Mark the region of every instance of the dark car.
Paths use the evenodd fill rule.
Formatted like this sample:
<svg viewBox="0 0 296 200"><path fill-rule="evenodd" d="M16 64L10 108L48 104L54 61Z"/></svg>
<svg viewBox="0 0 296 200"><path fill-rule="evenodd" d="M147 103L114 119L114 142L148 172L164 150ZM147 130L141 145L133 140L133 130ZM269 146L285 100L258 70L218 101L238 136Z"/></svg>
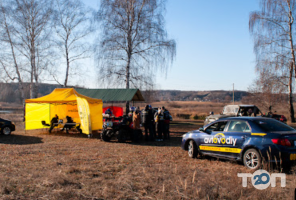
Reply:
<svg viewBox="0 0 296 200"><path fill-rule="evenodd" d="M5 119L0 118L0 130L1 134L6 135L10 135L12 131L15 131L15 124L12 122L8 120L3 120Z"/></svg>
<svg viewBox="0 0 296 200"><path fill-rule="evenodd" d="M198 154L237 160L243 162L245 166L251 169L257 169L261 167L263 162L278 163L282 162L285 165L290 166L296 159L296 130L286 124L271 118L257 117L231 117L229 118L221 119L211 123L198 130L191 131L183 135L182 142L182 149L188 151L189 157L196 158Z"/></svg>

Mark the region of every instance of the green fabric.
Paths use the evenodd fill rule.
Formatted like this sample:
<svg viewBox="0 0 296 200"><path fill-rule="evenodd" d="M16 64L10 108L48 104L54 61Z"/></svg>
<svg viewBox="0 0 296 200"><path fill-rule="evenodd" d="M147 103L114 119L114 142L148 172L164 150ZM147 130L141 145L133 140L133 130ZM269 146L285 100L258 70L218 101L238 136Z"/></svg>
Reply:
<svg viewBox="0 0 296 200"><path fill-rule="evenodd" d="M145 101L139 89L83 89L75 88L76 91L81 94L92 98L101 99L105 102L111 102L130 101Z"/></svg>

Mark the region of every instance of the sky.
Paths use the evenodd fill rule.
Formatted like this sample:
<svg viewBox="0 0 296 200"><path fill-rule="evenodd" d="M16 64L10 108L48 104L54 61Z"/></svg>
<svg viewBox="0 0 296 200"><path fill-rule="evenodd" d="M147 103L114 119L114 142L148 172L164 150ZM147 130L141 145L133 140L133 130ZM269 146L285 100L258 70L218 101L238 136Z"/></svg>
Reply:
<svg viewBox="0 0 296 200"><path fill-rule="evenodd" d="M232 90L234 84L235 90L247 90L256 77L255 66L255 55L253 51L253 39L249 32L249 18L250 12L259 10L259 0L250 0L246 1L242 0L167 0L165 17L167 30L169 39L175 39L177 46L175 59L172 65L168 70L167 75L160 73L156 74L156 89L185 90ZM99 0L83 0L84 4L98 10ZM91 80L95 79L94 67L94 63L92 60L88 72ZM89 82L87 87L100 87L93 82Z"/></svg>

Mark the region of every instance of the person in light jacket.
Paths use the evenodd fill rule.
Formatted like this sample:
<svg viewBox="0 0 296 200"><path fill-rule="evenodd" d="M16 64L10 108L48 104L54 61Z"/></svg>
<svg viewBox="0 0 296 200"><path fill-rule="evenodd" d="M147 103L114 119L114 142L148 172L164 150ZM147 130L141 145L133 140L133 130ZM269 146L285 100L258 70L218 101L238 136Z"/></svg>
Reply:
<svg viewBox="0 0 296 200"><path fill-rule="evenodd" d="M138 109L136 109L133 114L133 140L134 142L138 142L139 140L139 133L141 130L140 125L141 121L141 117L140 113Z"/></svg>

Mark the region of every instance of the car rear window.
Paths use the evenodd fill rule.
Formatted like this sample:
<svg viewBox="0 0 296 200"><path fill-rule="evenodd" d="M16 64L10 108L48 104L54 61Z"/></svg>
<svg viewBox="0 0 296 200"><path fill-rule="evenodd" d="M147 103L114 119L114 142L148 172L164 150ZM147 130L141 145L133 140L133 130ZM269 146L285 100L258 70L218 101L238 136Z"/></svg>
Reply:
<svg viewBox="0 0 296 200"><path fill-rule="evenodd" d="M253 121L261 128L265 131L269 132L278 131L295 131L295 129L283 123L276 120L270 119L262 119L258 120Z"/></svg>

